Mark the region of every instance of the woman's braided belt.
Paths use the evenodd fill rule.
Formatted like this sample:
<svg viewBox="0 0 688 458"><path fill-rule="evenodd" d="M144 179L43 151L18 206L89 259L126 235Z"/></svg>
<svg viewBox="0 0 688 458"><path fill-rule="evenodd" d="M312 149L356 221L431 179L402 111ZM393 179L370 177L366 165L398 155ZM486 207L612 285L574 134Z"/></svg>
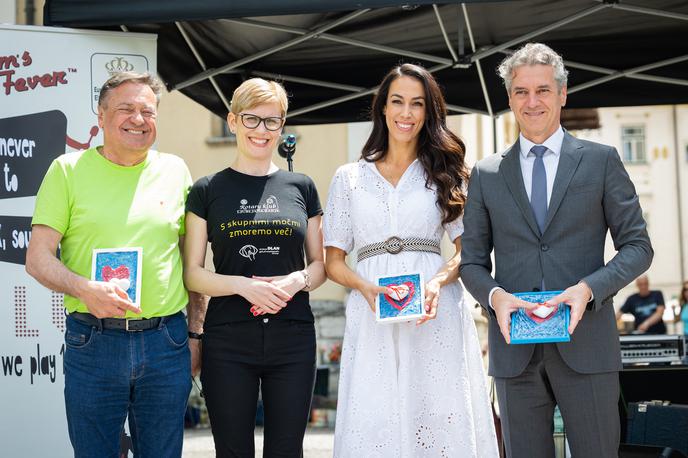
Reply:
<svg viewBox="0 0 688 458"><path fill-rule="evenodd" d="M360 262L368 258L384 254L397 254L403 251L410 252L427 252L441 254L439 241L414 237L403 238L393 236L384 241L366 245L360 248L357 253L357 261Z"/></svg>

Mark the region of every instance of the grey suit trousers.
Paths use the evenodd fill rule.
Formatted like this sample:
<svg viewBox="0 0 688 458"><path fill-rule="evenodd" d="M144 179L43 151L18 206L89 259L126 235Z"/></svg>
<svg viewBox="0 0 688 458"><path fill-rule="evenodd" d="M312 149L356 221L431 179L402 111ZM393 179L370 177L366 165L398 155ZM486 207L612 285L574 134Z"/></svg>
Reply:
<svg viewBox="0 0 688 458"><path fill-rule="evenodd" d="M555 344L537 344L527 368L519 375L511 378L495 378L507 456L511 458L552 458L554 454L553 429L553 415L555 404L559 406L565 425L576 425L566 431L573 458L617 458L620 433L618 409L619 391L619 381L618 372L581 374L571 370L561 357Z"/></svg>

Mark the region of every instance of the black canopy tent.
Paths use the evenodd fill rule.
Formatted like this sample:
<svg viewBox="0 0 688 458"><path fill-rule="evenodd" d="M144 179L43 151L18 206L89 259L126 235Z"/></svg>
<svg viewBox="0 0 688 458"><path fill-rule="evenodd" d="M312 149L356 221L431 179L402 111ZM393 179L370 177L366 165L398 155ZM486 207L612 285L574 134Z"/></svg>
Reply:
<svg viewBox="0 0 688 458"><path fill-rule="evenodd" d="M494 69L507 53L528 41L544 41L563 55L570 71L568 108L688 103L688 1L668 0L520 0L451 2L416 0L409 3L381 0L262 0L253 2L220 0L193 2L186 0L119 0L115 2L94 2L87 0L46 0L44 16L45 25L125 30L158 34L158 71L170 90L178 90L224 118L232 92L245 77L258 76L283 80L291 94L289 124L315 124L365 120L375 86L392 66L403 61L420 63L430 69L442 84L451 112L497 115L508 110L506 93Z"/></svg>

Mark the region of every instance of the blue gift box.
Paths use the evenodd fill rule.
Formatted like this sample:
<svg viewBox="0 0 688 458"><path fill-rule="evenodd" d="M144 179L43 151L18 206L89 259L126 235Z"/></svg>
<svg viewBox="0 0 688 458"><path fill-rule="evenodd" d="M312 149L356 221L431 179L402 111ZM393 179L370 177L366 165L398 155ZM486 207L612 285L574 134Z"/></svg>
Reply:
<svg viewBox="0 0 688 458"><path fill-rule="evenodd" d="M381 276L376 278L377 285L385 287L404 286L408 291L408 295L400 300L396 300L385 294L378 294L376 301L376 318L379 323L409 321L418 319L422 317L424 313L424 282L422 273L407 273L398 275L386 276Z"/></svg>
<svg viewBox="0 0 688 458"><path fill-rule="evenodd" d="M568 329L570 318L570 309L566 304L560 303L553 312L543 320L522 308L511 314L511 344L526 344L560 342L566 342L570 341L570 335ZM525 301L535 303L542 303L561 293L563 291L545 291L543 292L532 292L514 293L514 296Z"/></svg>

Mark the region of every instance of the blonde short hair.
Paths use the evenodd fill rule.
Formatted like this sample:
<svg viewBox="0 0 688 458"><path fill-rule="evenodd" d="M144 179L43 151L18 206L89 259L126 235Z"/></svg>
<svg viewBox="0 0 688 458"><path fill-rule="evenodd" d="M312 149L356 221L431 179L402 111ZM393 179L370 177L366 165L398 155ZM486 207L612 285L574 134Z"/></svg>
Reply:
<svg viewBox="0 0 688 458"><path fill-rule="evenodd" d="M280 107L282 112L282 116L286 116L288 105L288 98L285 89L280 83L259 78L252 78L245 81L234 91L231 103L231 112L237 115L247 109L266 103L277 103Z"/></svg>

